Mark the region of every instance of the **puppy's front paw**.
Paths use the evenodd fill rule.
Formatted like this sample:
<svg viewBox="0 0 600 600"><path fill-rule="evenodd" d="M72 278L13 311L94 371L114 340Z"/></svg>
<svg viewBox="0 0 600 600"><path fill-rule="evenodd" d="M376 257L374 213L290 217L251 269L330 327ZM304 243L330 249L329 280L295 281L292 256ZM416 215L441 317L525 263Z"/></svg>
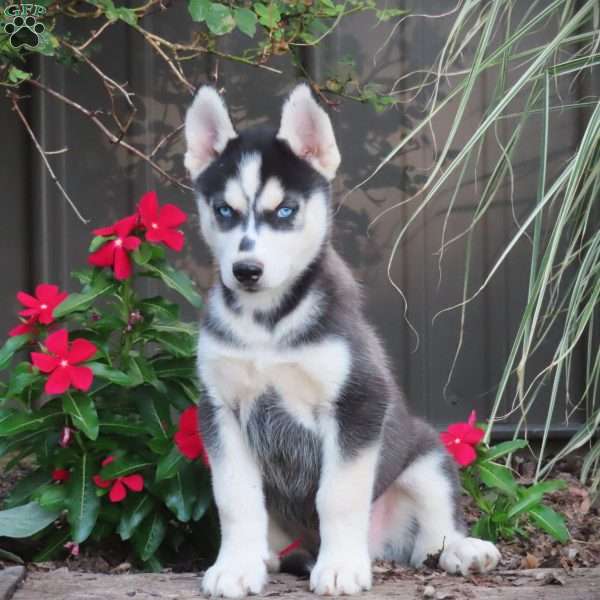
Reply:
<svg viewBox="0 0 600 600"><path fill-rule="evenodd" d="M501 557L500 553L493 543L475 538L466 537L451 542L443 551L439 560L439 565L442 569L451 574L455 574L460 573L465 576L471 573L483 573L494 569L497 565Z"/></svg>
<svg viewBox="0 0 600 600"><path fill-rule="evenodd" d="M349 554L330 558L319 557L316 564L311 573L310 582L310 589L318 595L352 595L371 588L372 582L371 564L367 555L361 558Z"/></svg>
<svg viewBox="0 0 600 600"><path fill-rule="evenodd" d="M260 594L267 581L267 571L265 562L259 558L243 557L224 557L218 559L216 563L206 571L202 583L202 590L205 595L211 597L240 598L250 594Z"/></svg>

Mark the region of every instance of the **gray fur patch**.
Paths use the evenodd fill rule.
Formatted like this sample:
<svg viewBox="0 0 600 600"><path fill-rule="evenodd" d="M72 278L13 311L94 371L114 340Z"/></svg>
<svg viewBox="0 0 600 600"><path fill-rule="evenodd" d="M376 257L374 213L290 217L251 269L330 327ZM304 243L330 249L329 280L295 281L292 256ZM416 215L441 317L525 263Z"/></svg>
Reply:
<svg viewBox="0 0 600 600"><path fill-rule="evenodd" d="M199 429L202 435L205 447L210 455L215 456L220 450L221 443L220 441L219 426L217 416L218 411L223 409L214 405L211 401L206 393L201 393L198 408Z"/></svg>
<svg viewBox="0 0 600 600"><path fill-rule="evenodd" d="M262 472L267 505L269 512L274 512L280 522L307 527L316 527L315 499L320 477L321 465L321 443L317 436L291 416L283 406L277 394L272 388L256 400L245 427L248 443L256 457Z"/></svg>

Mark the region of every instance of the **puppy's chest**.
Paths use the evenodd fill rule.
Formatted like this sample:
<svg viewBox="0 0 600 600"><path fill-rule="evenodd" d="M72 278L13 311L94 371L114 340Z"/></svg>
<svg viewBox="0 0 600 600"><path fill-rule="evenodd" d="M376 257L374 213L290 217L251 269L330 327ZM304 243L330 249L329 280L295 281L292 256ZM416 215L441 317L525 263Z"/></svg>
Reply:
<svg viewBox="0 0 600 600"><path fill-rule="evenodd" d="M247 421L258 399L268 394L277 398L278 406L307 428L314 429L316 425L316 415L331 406L350 375L351 359L348 345L338 337L304 347L283 349L263 347L231 351L225 348L213 347L202 353L200 364L202 380L215 392L219 401L227 405L238 414L242 422Z"/></svg>

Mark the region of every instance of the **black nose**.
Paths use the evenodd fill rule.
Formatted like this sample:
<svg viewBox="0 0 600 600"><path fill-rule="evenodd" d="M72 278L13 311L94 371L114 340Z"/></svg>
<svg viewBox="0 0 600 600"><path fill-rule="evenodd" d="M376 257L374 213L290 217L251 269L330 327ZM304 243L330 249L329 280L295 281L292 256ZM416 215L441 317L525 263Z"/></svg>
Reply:
<svg viewBox="0 0 600 600"><path fill-rule="evenodd" d="M243 284L254 284L259 280L263 272L263 266L261 263L254 261L240 261L233 264L233 274L238 281Z"/></svg>

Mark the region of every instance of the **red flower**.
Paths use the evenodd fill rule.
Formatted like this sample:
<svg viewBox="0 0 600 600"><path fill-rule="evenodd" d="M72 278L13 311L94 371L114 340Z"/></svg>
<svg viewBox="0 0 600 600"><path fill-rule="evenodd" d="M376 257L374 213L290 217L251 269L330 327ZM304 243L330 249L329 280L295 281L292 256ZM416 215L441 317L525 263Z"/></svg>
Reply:
<svg viewBox="0 0 600 600"><path fill-rule="evenodd" d="M10 336L14 336L33 333L36 333L36 324L40 323L44 325L50 325L54 320L53 310L69 295L65 292L60 292L58 286L43 283L36 286L35 297L21 291L17 293L17 299L25 308L18 313L26 319L21 324L12 329L9 333Z"/></svg>
<svg viewBox="0 0 600 600"><path fill-rule="evenodd" d="M66 469L55 469L52 473L52 480L56 482L62 483L68 481L70 477L70 472Z"/></svg>
<svg viewBox="0 0 600 600"><path fill-rule="evenodd" d="M198 428L198 408L195 406L190 406L181 413L179 421L179 430L175 433L174 438L175 443L182 454L189 459L194 460L200 457L203 463L209 467L209 461L200 432Z"/></svg>
<svg viewBox="0 0 600 600"><path fill-rule="evenodd" d="M96 353L97 349L94 344L84 339L76 339L69 345L68 333L66 329L61 329L49 335L44 342L50 354L35 352L31 353L31 361L41 372L50 374L45 386L45 393L50 394L62 394L72 386L79 390L86 391L90 388L93 378L93 371L88 367L77 365L88 360Z"/></svg>
<svg viewBox="0 0 600 600"><path fill-rule="evenodd" d="M9 331L9 336L13 337L16 336L28 334L35 334L37 331L37 323L35 318L31 318L20 324Z"/></svg>
<svg viewBox="0 0 600 600"><path fill-rule="evenodd" d="M477 456L475 446L480 443L483 438L485 433L483 430L476 427L476 415L474 410L470 415L467 423L458 423L450 425L446 431L440 434L440 438L442 442L460 466L465 467L469 465L475 461Z"/></svg>
<svg viewBox="0 0 600 600"><path fill-rule="evenodd" d="M161 242L173 250L179 251L183 248L184 242L184 233L177 228L187 220L187 215L181 210L173 204L166 204L161 207L159 206L156 192L152 191L147 193L141 198L138 208L140 219L146 230L146 241L155 243Z"/></svg>
<svg viewBox="0 0 600 600"><path fill-rule="evenodd" d="M17 293L17 299L26 308L18 313L22 316L33 319L42 324L47 325L53 322L54 318L53 313L54 308L64 300L69 294L65 292L60 292L58 286L43 283L36 286L35 297L21 291Z"/></svg>
<svg viewBox="0 0 600 600"><path fill-rule="evenodd" d="M94 482L99 488L106 489L110 487L109 498L112 503L120 502L126 498L128 490L135 492L141 492L144 487L144 482L143 477L139 474L134 474L117 478L112 480L105 480L98 474L93 477ZM106 466L115 460L114 456L109 456L101 462L102 467Z"/></svg>
<svg viewBox="0 0 600 600"><path fill-rule="evenodd" d="M94 234L100 236L116 236L116 239L108 240L100 249L93 253L88 258L89 264L98 267L112 267L116 280L124 280L129 278L132 273L132 267L129 252L138 248L141 242L140 238L130 234L138 224L138 215L133 215L118 221L111 226L94 230Z"/></svg>

